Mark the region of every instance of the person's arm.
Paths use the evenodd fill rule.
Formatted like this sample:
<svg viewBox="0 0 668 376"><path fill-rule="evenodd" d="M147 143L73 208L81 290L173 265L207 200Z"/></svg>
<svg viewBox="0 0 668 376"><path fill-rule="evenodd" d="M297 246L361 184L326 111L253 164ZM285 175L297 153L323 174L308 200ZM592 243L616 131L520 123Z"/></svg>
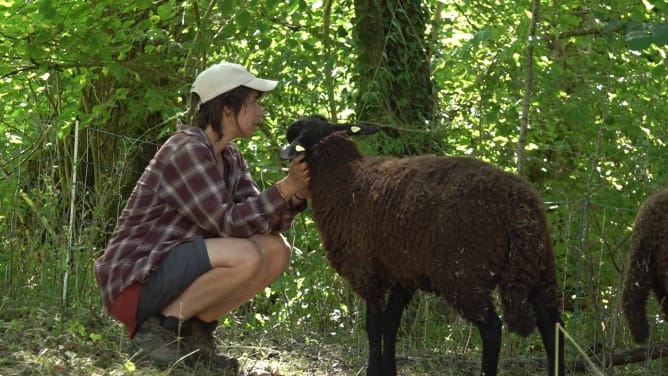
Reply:
<svg viewBox="0 0 668 376"><path fill-rule="evenodd" d="M275 187L256 195L250 195L241 202L236 202L228 190L224 188L225 184L212 152L204 143L192 142L180 145L166 159L162 167L158 193L161 198L185 217L207 232L226 237L248 237L255 234L267 234L273 231L272 216L287 205Z"/></svg>
<svg viewBox="0 0 668 376"><path fill-rule="evenodd" d="M240 195L246 197L261 194L273 194L276 190L286 205L272 214L272 232L283 232L289 229L295 217L307 207L306 194L299 191L305 191L304 187L308 184L308 169L306 164L302 163L302 157L292 162L290 168L288 175L263 192L259 193L259 189L248 171L248 167L239 153L234 159L235 159L239 173L238 184L235 191L235 196ZM247 199L237 197L237 201Z"/></svg>

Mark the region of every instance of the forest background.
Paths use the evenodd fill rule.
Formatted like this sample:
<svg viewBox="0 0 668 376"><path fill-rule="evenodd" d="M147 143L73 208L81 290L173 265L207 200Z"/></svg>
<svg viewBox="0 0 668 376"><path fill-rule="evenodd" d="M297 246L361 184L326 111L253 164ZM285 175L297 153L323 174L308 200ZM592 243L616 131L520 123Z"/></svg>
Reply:
<svg viewBox="0 0 668 376"><path fill-rule="evenodd" d="M613 366L614 355L635 348L618 307L633 218L645 198L668 184L666 161L668 3L662 0L562 1L311 0L137 1L0 1L0 193L0 375L51 374L113 375L161 373L144 367L128 345L122 328L103 314L92 269L139 174L160 145L184 117L190 84L199 71L221 60L239 62L260 76L278 79L282 84L263 100L266 119L254 138L238 142L258 183L265 188L284 175L286 164L277 158L289 122L314 112L338 121L364 121L382 125L383 133L358 141L366 153L398 156L424 154L473 156L527 177L544 195L559 269L565 328L572 340L565 345L569 374L576 372L573 362L588 356L605 375L668 375L668 362L658 359ZM245 374L344 375L363 373L366 356L364 306L328 266L310 213L301 215L287 236L295 248L289 271L255 299L226 316L217 334L223 350L241 359ZM398 354L403 375L460 375L476 373L481 349L477 331L434 296L418 294L403 318ZM523 339L505 332L501 367L505 375L535 375L544 363L539 336ZM668 342L668 332L653 298L649 306L652 331L650 346Z"/></svg>

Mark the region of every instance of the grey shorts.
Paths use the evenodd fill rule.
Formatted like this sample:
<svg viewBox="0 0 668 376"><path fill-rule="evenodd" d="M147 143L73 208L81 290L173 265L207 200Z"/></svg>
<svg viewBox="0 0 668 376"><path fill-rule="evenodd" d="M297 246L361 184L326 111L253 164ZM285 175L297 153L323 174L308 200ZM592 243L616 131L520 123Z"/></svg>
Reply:
<svg viewBox="0 0 668 376"><path fill-rule="evenodd" d="M193 240L174 247L163 259L151 273L148 278L141 286L136 315L136 320L139 325L152 314L158 313L171 303L201 275L211 270L211 265L203 238L199 236Z"/></svg>

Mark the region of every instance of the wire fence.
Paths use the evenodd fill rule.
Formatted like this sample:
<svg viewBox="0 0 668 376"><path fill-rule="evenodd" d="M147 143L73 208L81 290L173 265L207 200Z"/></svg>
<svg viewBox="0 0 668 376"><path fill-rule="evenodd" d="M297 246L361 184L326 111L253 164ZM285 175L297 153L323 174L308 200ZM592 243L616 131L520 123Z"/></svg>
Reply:
<svg viewBox="0 0 668 376"><path fill-rule="evenodd" d="M9 205L5 204L2 230L4 237L0 266L7 297L19 299L26 296L45 297L66 306L73 304L85 305L100 311L99 297L92 268L94 260L101 254L129 192L128 187L142 172L147 161L130 161L130 156L136 155L140 149L150 156L161 146L155 142L128 137L92 127L80 131L77 126L75 144L81 144L80 151L75 148L72 160L70 186L53 187L54 179L41 182L28 181L29 174L14 176L18 181ZM624 324L619 303L620 292L627 260L629 229L638 208L603 204L582 197L545 202L555 247L562 293L565 328L571 337L582 341L591 355L607 350L633 346ZM653 314L653 341L661 341L666 338L661 322L655 302L651 302L649 309ZM422 320L424 325L435 325L443 319L441 314L423 315L418 313L421 308L419 303L412 314L408 313L407 320ZM249 158L250 168L276 177L284 174L283 166L268 167ZM114 145L114 158L93 155L101 137ZM48 199L69 199L68 205L52 205ZM308 248L298 242L304 236L292 234L296 248ZM295 254L295 258L316 257L309 253ZM293 232L305 231L306 226L296 226ZM310 222L307 211L299 221ZM294 286L290 291L295 292L300 287ZM304 294L299 299L309 299ZM431 302L435 308L440 304Z"/></svg>

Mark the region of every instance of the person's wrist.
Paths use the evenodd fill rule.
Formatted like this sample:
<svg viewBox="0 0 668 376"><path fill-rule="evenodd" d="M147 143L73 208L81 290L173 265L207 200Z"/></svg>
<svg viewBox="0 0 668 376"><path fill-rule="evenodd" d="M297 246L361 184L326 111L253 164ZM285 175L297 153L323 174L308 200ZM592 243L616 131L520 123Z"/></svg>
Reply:
<svg viewBox="0 0 668 376"><path fill-rule="evenodd" d="M285 189L280 185L285 181L281 180L283 181L279 181L275 184L279 194L283 199L287 201L289 198L289 196L286 196L286 195L283 189Z"/></svg>
<svg viewBox="0 0 668 376"><path fill-rule="evenodd" d="M295 182L293 178L292 179L289 175L281 179L281 183L284 190L285 191L291 195L298 190Z"/></svg>

